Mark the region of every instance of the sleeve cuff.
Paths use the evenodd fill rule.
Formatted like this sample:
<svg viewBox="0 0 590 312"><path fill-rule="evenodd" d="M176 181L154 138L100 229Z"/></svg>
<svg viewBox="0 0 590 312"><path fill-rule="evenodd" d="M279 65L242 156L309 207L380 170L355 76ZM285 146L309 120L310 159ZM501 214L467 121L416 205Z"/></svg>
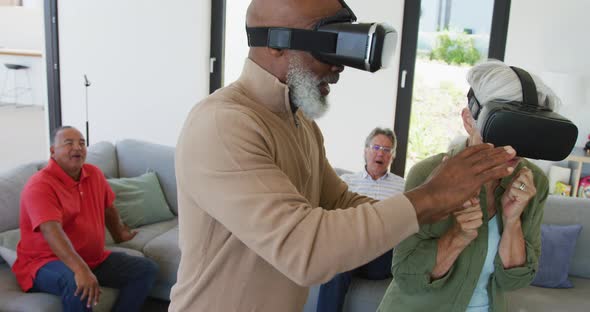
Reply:
<svg viewBox="0 0 590 312"><path fill-rule="evenodd" d="M38 232L40 229L40 225L47 222L51 221L55 221L61 224L61 218L57 216L50 216L52 217L48 217L38 220L37 219L35 223L32 223L32 228L34 232Z"/></svg>
<svg viewBox="0 0 590 312"><path fill-rule="evenodd" d="M505 269L499 255L498 254L495 263L495 269L494 273L496 281L499 287L507 291L517 289L529 285L534 278L535 274L535 270L530 263L526 262L523 266Z"/></svg>
<svg viewBox="0 0 590 312"><path fill-rule="evenodd" d="M445 275L438 279L432 280L431 276L432 270L436 263L437 246L438 242L436 239L428 239L420 242L416 247L412 254L412 258L421 260L410 263L406 263L397 270L397 274L393 277L397 280L400 287L410 291L425 291L431 289L437 289L443 287L453 273L455 265L453 265Z"/></svg>
<svg viewBox="0 0 590 312"><path fill-rule="evenodd" d="M375 203L373 205L379 212L383 219L385 230L389 232L386 237L390 237L396 244L413 234L417 233L419 229L419 226L416 213L414 208L410 201L402 194L400 194Z"/></svg>

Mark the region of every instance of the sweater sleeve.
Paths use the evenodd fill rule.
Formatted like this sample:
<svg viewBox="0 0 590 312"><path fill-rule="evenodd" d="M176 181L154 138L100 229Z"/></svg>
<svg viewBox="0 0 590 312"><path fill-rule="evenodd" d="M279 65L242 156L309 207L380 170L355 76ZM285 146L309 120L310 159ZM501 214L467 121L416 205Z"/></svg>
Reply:
<svg viewBox="0 0 590 312"><path fill-rule="evenodd" d="M413 293L424 293L430 290L440 288L444 286L449 278L453 273L455 264L453 264L448 273L439 279L432 281L431 276L432 269L436 263L437 249L438 239L430 237L422 228L419 233L412 236L398 245L395 250L393 262L392 273L398 285L404 292Z"/></svg>
<svg viewBox="0 0 590 312"><path fill-rule="evenodd" d="M395 246L399 241L416 232L418 227L414 208L406 197L401 195L376 203L366 202L353 209L326 210L321 207L313 207L298 191L289 178L276 164L273 157L273 146L266 128L256 117L237 110L218 109L212 114L204 114L210 118L194 118L184 127L191 127L180 139L177 154L177 177L179 188L248 247L286 276L298 284L306 286L325 282L338 273L360 266ZM331 184L339 192L346 192L346 186L329 167L324 169L324 184ZM343 205L354 202L351 198L334 202Z"/></svg>
<svg viewBox="0 0 590 312"><path fill-rule="evenodd" d="M538 262L541 251L541 225L543 218L543 208L548 195L548 181L544 174L537 167L532 167L534 174L537 193L531 200L523 213L521 217L523 234L524 234L526 258L524 266L507 269L505 269L498 252L495 259L494 264L495 269L494 274L494 279L497 286L505 291L509 291L528 286L534 278L538 267Z"/></svg>
<svg viewBox="0 0 590 312"><path fill-rule="evenodd" d="M323 172L321 198L320 205L325 209L333 210L338 208L343 209L350 207L355 207L361 204L370 202L371 203L377 202L376 200L350 191L347 181L338 177L336 173L329 163L326 157L324 155L324 168Z"/></svg>
<svg viewBox="0 0 590 312"><path fill-rule="evenodd" d="M355 192L350 191L350 174L346 174L342 176L338 176L333 168L327 159L323 142L323 136L315 121L312 125L313 129L318 140L318 147L321 151L322 163L322 186L320 202L321 207L328 210L339 209L345 209L350 207L354 207L367 202L377 202L373 199L359 194Z"/></svg>

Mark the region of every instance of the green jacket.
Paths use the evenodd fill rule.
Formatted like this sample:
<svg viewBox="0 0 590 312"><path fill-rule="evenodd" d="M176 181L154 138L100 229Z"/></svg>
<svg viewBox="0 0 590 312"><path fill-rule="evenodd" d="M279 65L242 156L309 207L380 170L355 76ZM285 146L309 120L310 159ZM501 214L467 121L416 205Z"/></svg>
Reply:
<svg viewBox="0 0 590 312"><path fill-rule="evenodd" d="M392 266L393 280L387 290L378 310L383 312L400 311L465 311L475 289L487 252L488 228L485 187L482 187L480 195L481 206L484 216L484 224L479 228L477 238L464 249L446 275L440 279L431 282L430 273L435 264L437 251L437 241L453 224L453 219L449 218L431 225L422 225L418 233L406 239L396 247ZM502 179L494 194L498 215L502 216L501 196L508 187L514 174L524 166L528 167L533 173L537 194L531 200L521 216L526 252L526 263L520 267L505 270L497 253L494 262L495 269L490 278L488 289L490 300L490 311L506 311L504 292L524 287L530 284L536 273L541 246L540 227L543 217L543 207L548 194L548 181L543 172L535 165L523 159L512 175ZM430 174L440 163L445 154L439 154L418 163L410 170L406 183L406 191L422 184ZM458 146L449 151L451 155L458 153L464 147ZM497 218L500 234L503 230L502 218Z"/></svg>

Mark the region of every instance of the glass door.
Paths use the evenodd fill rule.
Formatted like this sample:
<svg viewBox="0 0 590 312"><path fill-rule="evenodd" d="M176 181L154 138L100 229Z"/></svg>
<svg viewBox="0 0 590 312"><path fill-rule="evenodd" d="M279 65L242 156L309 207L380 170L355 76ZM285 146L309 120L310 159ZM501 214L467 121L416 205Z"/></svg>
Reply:
<svg viewBox="0 0 590 312"><path fill-rule="evenodd" d="M47 114L47 90L45 78L46 70L46 64L44 50L45 43L44 38L43 20L44 14L43 1L39 0L31 1L5 1L0 7L0 134L0 145L4 152L0 154L0 172L10 169L27 162L47 159L49 155Z"/></svg>
<svg viewBox="0 0 590 312"><path fill-rule="evenodd" d="M416 163L430 156L446 151L450 142L458 136L465 135L460 117L460 110L466 106L466 95L469 87L466 81L466 73L475 63L489 58L503 59L508 17L509 0L405 0L404 20L396 111L395 131L401 139L397 157L392 169L397 175L402 175Z"/></svg>

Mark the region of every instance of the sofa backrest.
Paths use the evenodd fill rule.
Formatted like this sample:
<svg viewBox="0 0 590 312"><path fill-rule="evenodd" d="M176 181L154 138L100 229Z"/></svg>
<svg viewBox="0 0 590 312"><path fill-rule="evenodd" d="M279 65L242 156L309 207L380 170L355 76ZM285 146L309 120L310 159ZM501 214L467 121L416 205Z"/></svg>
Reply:
<svg viewBox="0 0 590 312"><path fill-rule="evenodd" d="M348 174L353 172L345 169L335 167L333 168L337 175L340 176L344 174Z"/></svg>
<svg viewBox="0 0 590 312"><path fill-rule="evenodd" d="M578 238L574 255L570 267L570 274L576 276L590 278L590 199L566 197L564 196L550 195L546 202L544 210L544 218L543 223L548 224L566 225L575 224L582 224L582 229Z"/></svg>
<svg viewBox="0 0 590 312"><path fill-rule="evenodd" d="M118 163L118 172L120 177L135 177L143 174L150 170L154 171L157 175L168 204L175 215L178 215L177 193L175 172L174 159L174 147L161 145L142 141L128 139L117 142L116 147L116 151Z"/></svg>
<svg viewBox="0 0 590 312"><path fill-rule="evenodd" d="M119 178L118 167L118 163L115 145L109 142L101 142L94 144L89 147L87 153L86 163L92 164L100 168L104 174L106 178Z"/></svg>
<svg viewBox="0 0 590 312"><path fill-rule="evenodd" d="M29 178L46 165L47 161L41 161L23 165L4 172L0 173L0 233L9 230L15 229L19 227L20 197L22 190Z"/></svg>

